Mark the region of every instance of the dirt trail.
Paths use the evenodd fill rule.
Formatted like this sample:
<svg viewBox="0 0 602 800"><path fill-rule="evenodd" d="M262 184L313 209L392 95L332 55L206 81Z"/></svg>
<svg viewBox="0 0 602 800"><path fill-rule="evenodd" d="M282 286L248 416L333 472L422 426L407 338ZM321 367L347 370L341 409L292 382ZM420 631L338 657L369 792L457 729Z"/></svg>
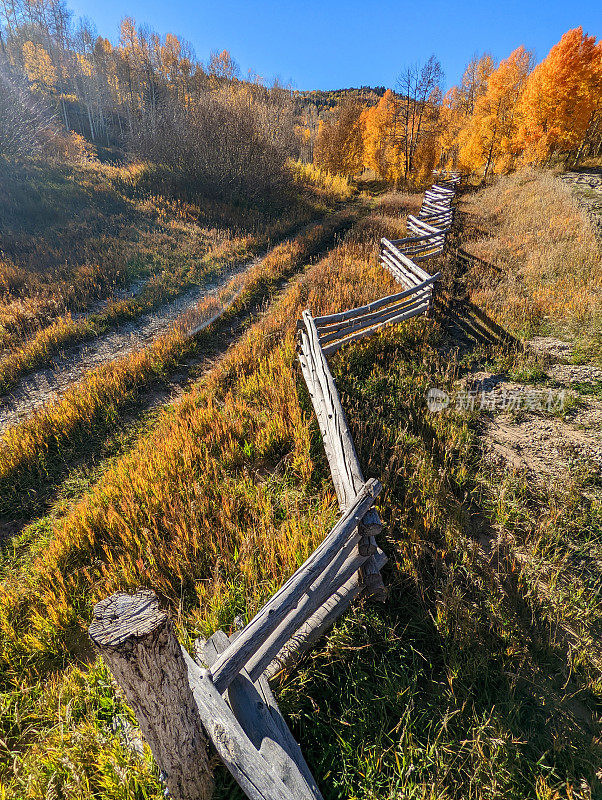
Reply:
<svg viewBox="0 0 602 800"><path fill-rule="evenodd" d="M0 397L0 434L9 427L15 424L83 378L85 374L101 365L128 355L149 345L155 338L169 329L181 316L195 307L202 299L215 294L233 278L249 269L265 256L261 255L220 276L219 280L195 288L164 305L91 341L66 349L56 357L51 367L42 369L26 376L7 394Z"/></svg>

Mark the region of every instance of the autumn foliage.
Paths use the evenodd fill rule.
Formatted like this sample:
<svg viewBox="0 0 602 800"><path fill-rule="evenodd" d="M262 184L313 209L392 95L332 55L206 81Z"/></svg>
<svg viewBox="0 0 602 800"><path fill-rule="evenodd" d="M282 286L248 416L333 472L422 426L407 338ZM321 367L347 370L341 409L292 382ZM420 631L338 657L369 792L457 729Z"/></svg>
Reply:
<svg viewBox="0 0 602 800"><path fill-rule="evenodd" d="M521 124L518 136L518 142L524 153L524 160L530 162L542 162L555 152L580 151L586 145L588 134L593 133L593 128L602 108L602 41L596 42L595 37L584 34L580 27L564 34L559 43L554 46L544 61L535 68L525 86L519 106Z"/></svg>
<svg viewBox="0 0 602 800"><path fill-rule="evenodd" d="M350 175L367 169L388 182L422 183L434 167L457 168L482 175L486 179L494 173L505 173L522 164L544 164L555 158L574 160L586 154L596 156L602 155L602 42L586 34L581 27L566 32L543 61L533 69L533 55L521 45L497 65L489 53L471 58L460 83L441 95L442 72L434 56L421 67L408 67L400 77L396 92L388 90L376 104L368 105L360 112L355 104L352 116L348 107L341 106L331 119L321 125L314 160L322 168Z"/></svg>

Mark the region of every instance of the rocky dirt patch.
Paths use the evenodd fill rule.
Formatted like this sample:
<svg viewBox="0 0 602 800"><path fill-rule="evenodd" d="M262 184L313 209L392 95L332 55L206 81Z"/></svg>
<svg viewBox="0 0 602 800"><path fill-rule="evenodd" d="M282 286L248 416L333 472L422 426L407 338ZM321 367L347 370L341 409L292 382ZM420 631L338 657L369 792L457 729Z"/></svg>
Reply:
<svg viewBox="0 0 602 800"><path fill-rule="evenodd" d="M566 173L561 176L561 180L570 187L579 204L586 212L592 221L598 236L602 239L602 169L591 168Z"/></svg>
<svg viewBox="0 0 602 800"><path fill-rule="evenodd" d="M515 470L526 470L535 480L544 481L551 477L561 479L573 470L583 467L594 470L602 477L602 392L596 390L602 386L602 370L595 366L554 363L547 368L548 380L545 385L536 385L510 380L507 375L483 372L473 374L465 386L475 395L476 407L481 407L484 416L483 439L486 456L494 463ZM570 355L570 345L554 340L553 348L556 352Z"/></svg>

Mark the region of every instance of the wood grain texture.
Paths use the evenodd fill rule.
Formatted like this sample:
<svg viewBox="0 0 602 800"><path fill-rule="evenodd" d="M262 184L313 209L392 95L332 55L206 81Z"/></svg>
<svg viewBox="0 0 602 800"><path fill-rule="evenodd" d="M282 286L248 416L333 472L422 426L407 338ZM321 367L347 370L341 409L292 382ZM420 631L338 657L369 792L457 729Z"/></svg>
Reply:
<svg viewBox="0 0 602 800"><path fill-rule="evenodd" d="M440 277L440 273L437 273L420 284L410 289L381 298L363 306L329 315L314 318L314 322L320 333L331 325L336 323L343 322L373 311L402 299L409 297L431 284Z"/></svg>
<svg viewBox="0 0 602 800"><path fill-rule="evenodd" d="M281 714L266 678L262 675L254 684L244 668L226 690L225 697L234 715L256 749L288 789L301 800L322 800L321 794L298 745ZM203 660L211 668L219 656L240 633L235 633L230 638L222 631L217 631L203 647Z"/></svg>
<svg viewBox="0 0 602 800"><path fill-rule="evenodd" d="M406 220L406 224L409 228L410 223L411 224L418 228L422 232L427 235L440 235L443 233L440 229L413 215L409 215Z"/></svg>
<svg viewBox="0 0 602 800"><path fill-rule="evenodd" d="M398 323L412 318L421 314L425 314L429 310L430 304L429 300L423 300L417 307L412 310L407 311L397 317L369 328L367 328L346 338L325 346L324 351L325 355L330 355L335 352L343 346L356 341L378 331L388 324Z"/></svg>
<svg viewBox="0 0 602 800"><path fill-rule="evenodd" d="M255 746L212 681L209 671L201 668L183 648L182 653L187 670L187 681L190 686L203 725L221 760L250 800L298 800L298 796L287 787Z"/></svg>
<svg viewBox="0 0 602 800"><path fill-rule="evenodd" d="M385 239L381 241L383 245L396 259L400 260L406 269L417 277L419 282L426 280L431 277L428 272L427 272L413 262L388 240Z"/></svg>
<svg viewBox="0 0 602 800"><path fill-rule="evenodd" d="M431 289L426 289L423 295L421 292L416 299L410 298L394 305L367 315L346 325L342 325L338 330L320 337L320 341L322 346L336 340L345 338L359 330L369 329L372 331L379 327L404 319L405 313L413 310L423 304Z"/></svg>
<svg viewBox="0 0 602 800"><path fill-rule="evenodd" d="M356 495L364 481L358 458L342 404L319 340L319 334L310 313L306 311L302 314L306 330L301 332L301 343L306 352L306 356L309 366L314 371L315 379L319 385L325 405L325 413L330 450L335 461L333 476L337 475L338 485L334 484L341 509L345 510Z"/></svg>
<svg viewBox="0 0 602 800"><path fill-rule="evenodd" d="M358 536L351 539L340 551L332 562L290 612L266 641L256 650L247 663L246 668L252 681L256 681L302 625L343 585L361 568L368 558L360 555L358 549Z"/></svg>
<svg viewBox="0 0 602 800"><path fill-rule="evenodd" d="M165 779L171 797L175 800L203 800L210 797L213 785L205 737L197 707L187 679L187 670L175 632L168 616L160 611L157 597L152 591L140 590L134 595L117 593L97 604L94 609L94 617L89 629L90 636L126 697L136 716L143 734Z"/></svg>
<svg viewBox="0 0 602 800"><path fill-rule="evenodd" d="M416 293L412 296L390 305L347 321L336 324L325 329L321 329L319 334L320 342L322 346L328 342L333 341L368 326L395 316L423 301L430 291L430 287L426 287L425 289Z"/></svg>
<svg viewBox="0 0 602 800"><path fill-rule="evenodd" d="M265 674L268 679L273 679L293 668L314 643L320 638L349 607L365 588L363 578L359 573L355 573L344 585L340 587L312 617L300 628L266 670ZM379 572L387 561L385 554L379 549L373 557L373 569Z"/></svg>

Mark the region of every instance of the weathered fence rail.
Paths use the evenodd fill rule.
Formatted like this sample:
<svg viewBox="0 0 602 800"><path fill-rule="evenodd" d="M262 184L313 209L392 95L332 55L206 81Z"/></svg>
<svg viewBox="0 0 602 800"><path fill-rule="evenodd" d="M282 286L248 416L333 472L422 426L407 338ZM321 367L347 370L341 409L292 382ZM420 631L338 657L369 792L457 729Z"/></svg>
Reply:
<svg viewBox="0 0 602 800"><path fill-rule="evenodd" d="M314 318L307 309L297 324L298 360L318 422L341 514L340 518L313 553L243 628L230 635L218 630L208 640L195 642L196 660L179 644L170 618L159 610L158 598L148 589L132 595L117 593L96 605L89 634L127 697L174 800L204 800L211 796L212 782L206 746L208 740L250 800L323 800L299 747L279 711L268 681L285 669L290 669L315 641L339 618L362 591L384 600L385 592L381 571L387 559L375 540L383 526L374 504L382 488L378 481L364 478L342 404L326 358L343 347L383 328L431 311L434 285L440 274L431 275L417 263L441 253L453 218L452 204L459 175L444 175L426 192L420 214L408 217L407 228L413 235L395 241L381 239L378 259L404 290L357 308Z"/></svg>

